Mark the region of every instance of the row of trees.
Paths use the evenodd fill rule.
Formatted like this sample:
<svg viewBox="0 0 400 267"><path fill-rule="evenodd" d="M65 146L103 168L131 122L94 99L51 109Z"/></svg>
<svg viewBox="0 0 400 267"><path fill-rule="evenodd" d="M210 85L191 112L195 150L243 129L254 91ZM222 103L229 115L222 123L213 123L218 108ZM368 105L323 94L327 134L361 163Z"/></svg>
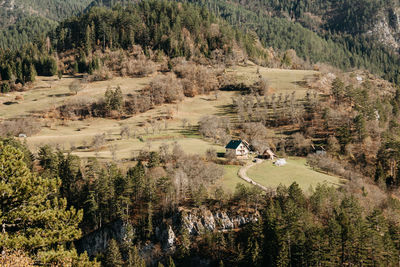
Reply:
<svg viewBox="0 0 400 267"><path fill-rule="evenodd" d="M85 232L100 228L104 225L118 218L128 221L134 213L139 214L141 218L142 232L137 233L142 237L150 238L153 234L151 217L155 209L161 208L165 211L171 210L183 200L189 198L198 204L202 203L208 195L206 186L212 184L215 180L223 175L223 168L211 162L205 162L198 156L187 156L177 144L171 149L166 145L162 145L157 153L144 151L139 155L139 162L124 174L115 164L110 164L105 167L94 159L90 159L87 164L83 164L78 157L70 155L64 156L60 151L56 152L47 146L41 148L38 157L39 163L42 168L41 175L45 177L60 177L62 184L60 192L62 197L67 198L69 205L85 210L82 225Z"/></svg>
<svg viewBox="0 0 400 267"><path fill-rule="evenodd" d="M294 183L289 187L278 187L276 196L266 200L262 217L260 220L247 226L232 243L232 237L219 237L225 239L212 246L217 251L207 251L208 255L214 256L217 262L222 259L226 265L245 264L251 266L289 266L348 265L355 265L360 264L382 266L394 266L398 263L399 248L399 228L397 219L388 216L380 209L367 210L361 206L359 201L351 195L338 193L336 189L319 185L309 198L304 195L298 185ZM387 208L396 210L397 203Z"/></svg>
<svg viewBox="0 0 400 267"><path fill-rule="evenodd" d="M1 62L0 67L0 80L8 82L25 84L27 82L34 82L36 75L49 76L56 75L58 70L56 59L47 53L45 48L41 49L35 45L28 44L18 51L13 52L9 50L5 51L0 49L0 58Z"/></svg>

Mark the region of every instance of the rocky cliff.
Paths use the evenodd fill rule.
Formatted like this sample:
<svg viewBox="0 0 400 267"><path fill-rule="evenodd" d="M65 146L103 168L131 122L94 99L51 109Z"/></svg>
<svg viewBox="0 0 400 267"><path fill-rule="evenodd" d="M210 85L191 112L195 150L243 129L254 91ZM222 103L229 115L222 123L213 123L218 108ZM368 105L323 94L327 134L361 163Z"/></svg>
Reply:
<svg viewBox="0 0 400 267"><path fill-rule="evenodd" d="M172 216L154 222L155 228L152 240L141 247L140 251L143 257L150 259L154 257L154 251L156 247L160 247L165 254L174 253L177 236L183 231L187 231L191 236L197 236L208 232L223 231L228 231L239 228L252 221L257 221L260 215L259 212L253 209L243 210L233 208L224 210L218 209L212 210L204 207L191 209L180 207L176 211ZM127 238L127 226L119 220L104 227L85 236L75 243L76 247L79 252L87 251L88 255L92 256L105 251L109 240L114 239L120 242Z"/></svg>
<svg viewBox="0 0 400 267"><path fill-rule="evenodd" d="M399 52L400 44L400 7L391 7L386 10L382 10L377 14L376 18L371 18L375 20L370 31L366 34L371 36L375 39Z"/></svg>

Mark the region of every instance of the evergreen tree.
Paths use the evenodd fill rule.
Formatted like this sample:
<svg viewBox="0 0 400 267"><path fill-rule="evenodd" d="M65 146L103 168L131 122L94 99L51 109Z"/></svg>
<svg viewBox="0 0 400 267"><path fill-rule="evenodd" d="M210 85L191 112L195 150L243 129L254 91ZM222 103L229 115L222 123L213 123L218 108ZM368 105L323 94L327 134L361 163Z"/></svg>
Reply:
<svg viewBox="0 0 400 267"><path fill-rule="evenodd" d="M112 95L111 102L111 109L113 110L122 111L123 105L123 96L122 91L120 87L121 86L117 86L117 87L113 93Z"/></svg>
<svg viewBox="0 0 400 267"><path fill-rule="evenodd" d="M184 229L183 229L180 237L180 241L177 247L176 256L177 254L178 259L184 259L190 255L190 247L191 243L190 240L190 236L188 230Z"/></svg>
<svg viewBox="0 0 400 267"><path fill-rule="evenodd" d="M47 177L53 178L58 176L59 172L59 158L56 153L53 152L51 147L49 145L45 145L39 149L38 157L40 166L44 169L43 174Z"/></svg>
<svg viewBox="0 0 400 267"><path fill-rule="evenodd" d="M24 82L34 82L37 74L35 68L33 64L29 63L30 64L25 65L23 73L24 78Z"/></svg>
<svg viewBox="0 0 400 267"><path fill-rule="evenodd" d="M149 159L147 165L148 168L151 168L159 166L160 162L160 158L157 152L153 151L151 153L150 151Z"/></svg>
<svg viewBox="0 0 400 267"><path fill-rule="evenodd" d="M132 180L127 177L128 176L122 176L124 175L120 174L116 177L115 182L115 190L117 198L117 209L118 214L123 220L127 222L129 218L130 213L129 212L132 202L133 187Z"/></svg>
<svg viewBox="0 0 400 267"><path fill-rule="evenodd" d="M361 114L360 114L355 117L354 121L357 134L358 141L361 142L367 137L366 122L364 116Z"/></svg>
<svg viewBox="0 0 400 267"><path fill-rule="evenodd" d="M108 243L105 259L105 266L110 267L114 267L123 266L123 262L119 247L117 242L113 239L110 239Z"/></svg>
<svg viewBox="0 0 400 267"><path fill-rule="evenodd" d="M47 257L48 253L54 254L54 252L48 251L52 248L57 248L57 257L53 258L54 262L67 255L60 250L61 246L80 237L81 233L78 227L83 215L82 211L77 211L72 207L67 210L67 203L65 199L58 199L57 194L60 185L59 180L50 178L44 179L32 173L27 167L23 159L23 153L19 150L9 145L5 145L0 142L0 180L0 201L1 205L0 216L0 221L3 228L0 234L0 247L16 249L22 249L34 253L41 250L41 257Z"/></svg>
<svg viewBox="0 0 400 267"><path fill-rule="evenodd" d="M142 162L140 160L136 165L135 167L129 169L127 173L128 178L132 180L133 186L133 194L135 198L135 201L137 201L142 197L143 193L144 186L145 168Z"/></svg>
<svg viewBox="0 0 400 267"><path fill-rule="evenodd" d="M92 39L93 35L92 34L92 30L90 26L91 25L87 25L86 29L85 38L85 44L84 44L86 55L90 55L92 51L92 44L93 40Z"/></svg>
<svg viewBox="0 0 400 267"><path fill-rule="evenodd" d="M107 87L104 97L105 97L105 108L107 113L110 113L113 108L113 98L114 94L111 88L112 87Z"/></svg>
<svg viewBox="0 0 400 267"><path fill-rule="evenodd" d="M11 66L8 64L6 64L5 67L1 68L4 70L1 72L1 76L2 80L8 81L12 80L13 74L13 72Z"/></svg>
<svg viewBox="0 0 400 267"><path fill-rule="evenodd" d="M334 96L336 103L338 103L343 99L345 91L345 86L343 82L340 78L335 78L335 79L332 84L332 95Z"/></svg>
<svg viewBox="0 0 400 267"><path fill-rule="evenodd" d="M171 256L169 256L167 264L167 267L174 267L177 265L175 265L174 261Z"/></svg>
<svg viewBox="0 0 400 267"><path fill-rule="evenodd" d="M146 265L144 260L139 254L138 250L136 246L133 246L133 247L129 249L128 260L128 265L126 266L133 267L145 267Z"/></svg>
<svg viewBox="0 0 400 267"><path fill-rule="evenodd" d="M0 92L4 94L10 92L10 86L8 82L3 83L1 84L1 88Z"/></svg>

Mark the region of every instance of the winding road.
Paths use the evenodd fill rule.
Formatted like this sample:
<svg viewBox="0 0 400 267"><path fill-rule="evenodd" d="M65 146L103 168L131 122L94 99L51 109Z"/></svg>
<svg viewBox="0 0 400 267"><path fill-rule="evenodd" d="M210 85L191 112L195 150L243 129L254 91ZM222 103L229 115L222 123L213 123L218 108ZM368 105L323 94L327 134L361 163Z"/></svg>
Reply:
<svg viewBox="0 0 400 267"><path fill-rule="evenodd" d="M263 162L262 160L258 159L256 159L256 162L253 162L249 164L247 164L239 169L238 173L239 177L247 182L257 186L267 193L273 193L274 191L273 189L269 188L266 187L254 181L250 178L247 175L247 170L257 164L259 164Z"/></svg>

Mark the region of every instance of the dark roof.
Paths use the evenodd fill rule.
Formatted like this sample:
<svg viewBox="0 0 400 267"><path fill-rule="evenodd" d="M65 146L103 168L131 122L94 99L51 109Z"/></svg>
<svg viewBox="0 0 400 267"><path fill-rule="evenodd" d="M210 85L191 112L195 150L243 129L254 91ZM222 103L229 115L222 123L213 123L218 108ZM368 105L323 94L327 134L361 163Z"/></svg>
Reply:
<svg viewBox="0 0 400 267"><path fill-rule="evenodd" d="M246 143L241 140L231 140L226 146L225 148L228 149L237 149L241 143L245 144L246 148L247 147Z"/></svg>

